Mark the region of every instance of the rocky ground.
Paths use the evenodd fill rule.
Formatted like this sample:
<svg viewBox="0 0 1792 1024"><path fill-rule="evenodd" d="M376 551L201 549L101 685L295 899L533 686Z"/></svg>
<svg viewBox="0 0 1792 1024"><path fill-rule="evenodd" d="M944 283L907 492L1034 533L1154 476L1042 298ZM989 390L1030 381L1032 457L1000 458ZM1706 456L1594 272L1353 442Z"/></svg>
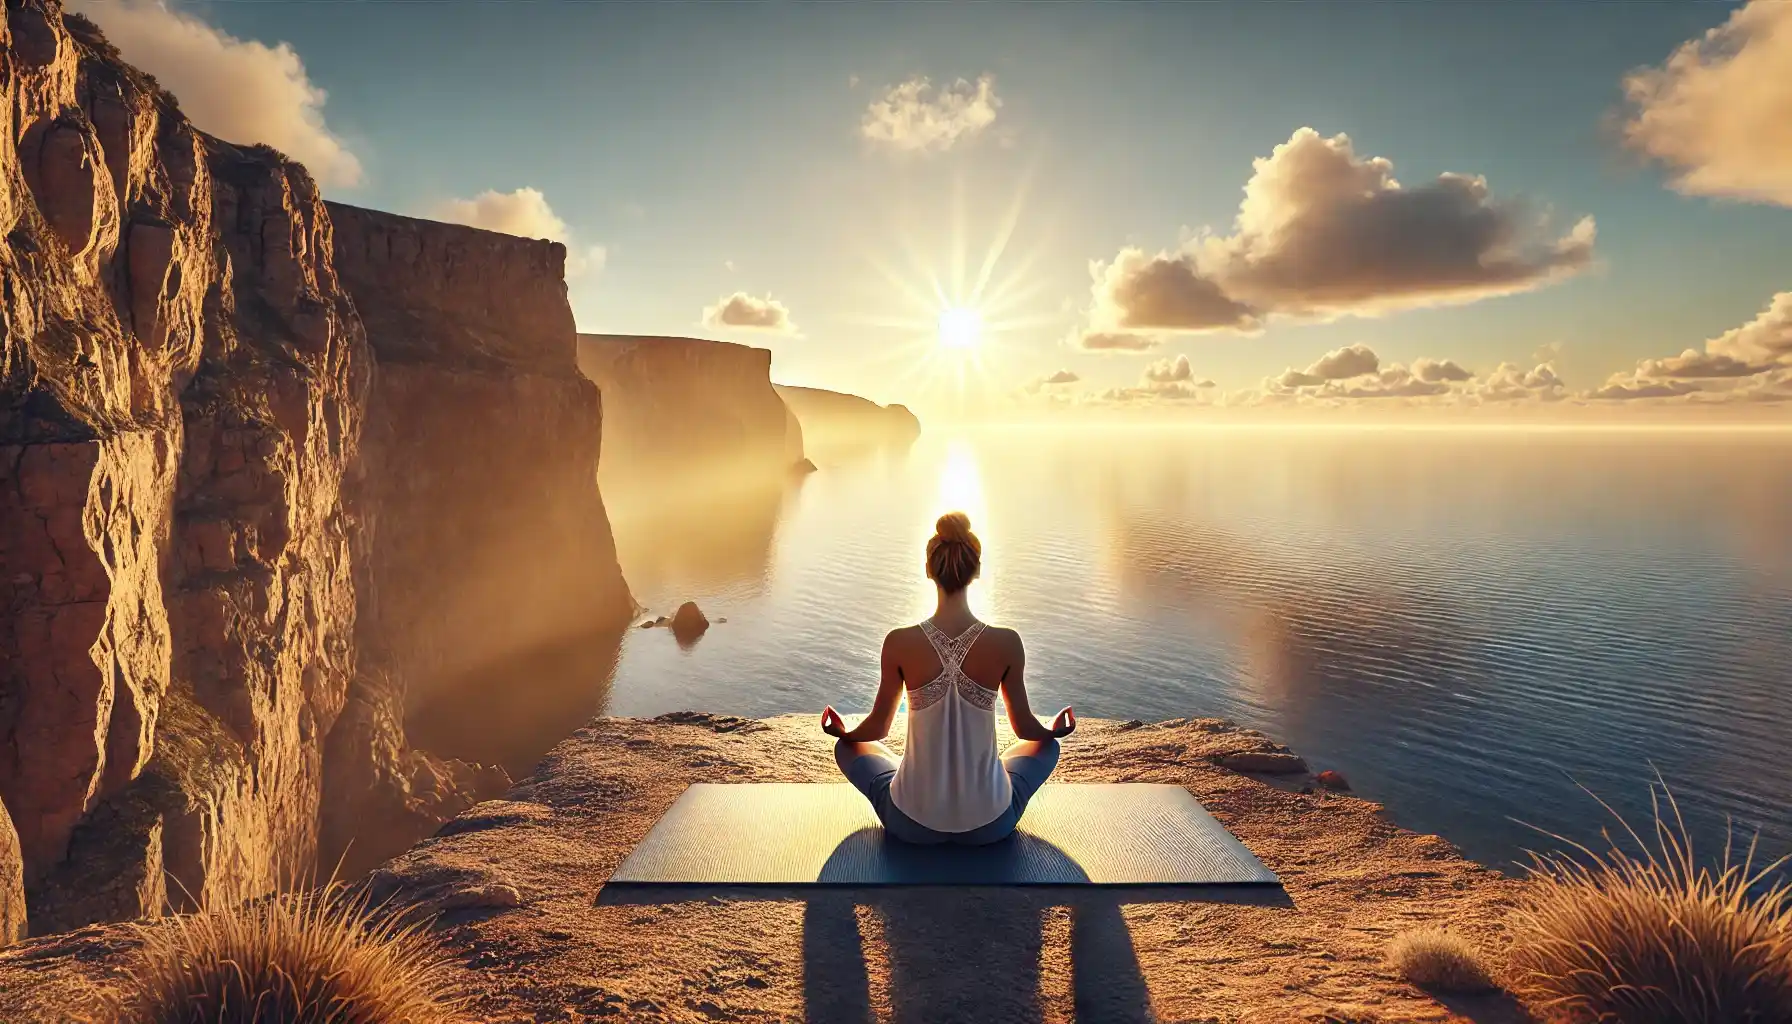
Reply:
<svg viewBox="0 0 1792 1024"><path fill-rule="evenodd" d="M1184 785L1285 881L1286 899L1218 899L1145 891L1075 893L946 889L820 892L801 899L739 891L678 898L599 901L607 877L688 784L700 781L833 781L830 743L807 715L758 720L681 713L652 720L599 719L561 744L502 800L480 804L371 876L377 891L440 910L437 929L461 967L476 1019L496 1022L626 1020L1000 1021L1369 1022L1521 1021L1525 1015L1502 996L1436 998L1395 978L1383 961L1388 938L1414 924L1443 923L1497 950L1503 914L1520 883L1466 860L1445 840L1398 829L1367 799L1327 791L1290 758L1236 758L1286 752L1258 733L1206 718L1147 724L1087 720L1067 742L1058 777L1065 780L1166 782ZM130 966L130 938L123 928L93 927L0 950L0 1021L71 1021Z"/></svg>

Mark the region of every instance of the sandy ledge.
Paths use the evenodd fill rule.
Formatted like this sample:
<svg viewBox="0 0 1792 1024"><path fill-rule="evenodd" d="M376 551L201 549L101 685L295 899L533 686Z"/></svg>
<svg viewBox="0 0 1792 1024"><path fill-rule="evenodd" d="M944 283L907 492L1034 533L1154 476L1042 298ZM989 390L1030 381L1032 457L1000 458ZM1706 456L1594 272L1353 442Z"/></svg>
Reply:
<svg viewBox="0 0 1792 1024"><path fill-rule="evenodd" d="M440 909L439 929L477 996L473 1012L488 1021L667 1020L964 1021L1369 1022L1518 1021L1526 1018L1502 996L1439 999L1396 979L1383 962L1388 937L1417 923L1444 923L1492 946L1519 882L1467 860L1446 840L1399 829L1370 801L1313 787L1310 774L1246 774L1214 763L1229 753L1286 751L1260 733L1210 718L1145 724L1087 720L1066 744L1059 779L1183 784L1284 880L1287 900L1277 903L1175 900L1146 890L1107 895L983 890L829 891L808 899L772 899L743 891L680 902L597 905L606 878L688 784L701 781L835 781L830 744L807 715L757 720L683 712L651 720L599 718L560 744L504 798L478 805L374 874L376 892ZM0 949L0 1021L72 1021L128 966L131 943L125 928L98 926Z"/></svg>

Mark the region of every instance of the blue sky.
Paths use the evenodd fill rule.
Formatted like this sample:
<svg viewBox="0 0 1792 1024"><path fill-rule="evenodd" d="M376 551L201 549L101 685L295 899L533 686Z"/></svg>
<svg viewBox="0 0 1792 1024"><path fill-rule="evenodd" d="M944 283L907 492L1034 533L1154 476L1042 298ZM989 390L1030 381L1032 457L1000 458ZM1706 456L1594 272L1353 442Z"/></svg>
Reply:
<svg viewBox="0 0 1792 1024"><path fill-rule="evenodd" d="M927 385L927 333L866 322L934 316L884 277L878 263L921 285L920 263L949 277L956 205L974 268L1025 183L1013 234L994 279L1015 278L1029 297L1009 312L1029 326L993 337L982 353L985 374L1004 388L1065 367L1092 386L1131 385L1149 360L1186 354L1196 375L1237 389L1346 345L1367 344L1387 363L1446 357L1478 371L1549 358L1574 387L1590 387L1646 358L1680 352L1747 321L1792 283L1792 208L1679 193L1620 143L1614 124L1626 71L1663 62L1677 46L1726 21L1737 4L873 5L389 4L186 2L177 6L239 39L291 44L312 84L328 93L322 116L362 165L360 184L326 186L337 200L419 215L486 190L538 189L578 246L603 246L604 262L570 285L581 330L720 336L772 348L776 378L911 402ZM1556 235L1587 215L1599 229L1592 268L1525 292L1459 305L1321 322L1273 319L1261 334L1169 335L1150 353L1089 353L1066 344L1090 302L1090 260L1112 260L1123 247L1172 250L1194 229L1229 232L1253 164L1309 125L1324 136L1347 132L1359 157L1385 156L1408 188L1450 171L1484 176L1495 198L1528 200L1559 214ZM1001 103L991 124L940 153L894 153L859 136L866 107L892 86L921 74L937 85L988 74ZM739 289L786 305L795 335L705 327L702 310Z"/></svg>

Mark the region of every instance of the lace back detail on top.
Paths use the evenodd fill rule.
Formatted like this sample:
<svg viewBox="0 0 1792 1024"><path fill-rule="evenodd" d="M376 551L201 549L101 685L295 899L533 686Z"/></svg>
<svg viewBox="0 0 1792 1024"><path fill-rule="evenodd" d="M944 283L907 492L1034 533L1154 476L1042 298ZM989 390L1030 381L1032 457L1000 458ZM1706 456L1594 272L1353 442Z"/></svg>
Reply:
<svg viewBox="0 0 1792 1024"><path fill-rule="evenodd" d="M985 627L984 623L977 621L956 638L949 637L929 620L921 621L920 627L941 660L941 670L934 680L908 694L911 710L921 710L938 702L949 689L956 689L960 697L973 706L985 711L992 710L997 691L982 687L963 673L962 661Z"/></svg>

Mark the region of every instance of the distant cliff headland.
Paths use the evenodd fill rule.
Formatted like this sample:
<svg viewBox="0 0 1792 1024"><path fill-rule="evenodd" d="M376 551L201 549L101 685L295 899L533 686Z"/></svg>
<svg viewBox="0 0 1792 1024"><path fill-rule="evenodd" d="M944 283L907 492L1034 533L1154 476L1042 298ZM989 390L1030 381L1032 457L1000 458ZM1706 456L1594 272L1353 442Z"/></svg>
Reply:
<svg viewBox="0 0 1792 1024"><path fill-rule="evenodd" d="M861 397L821 389L778 385L776 391L804 425L811 448L848 449L909 444L919 436L921 428L918 419L905 406L897 404L882 406Z"/></svg>
<svg viewBox="0 0 1792 1024"><path fill-rule="evenodd" d="M782 480L804 457L802 424L770 384L768 352L695 339L579 338L565 294L564 246L323 202L307 170L266 146L236 146L197 131L155 81L124 63L91 23L48 0L28 0L6 7L4 87L13 122L0 147L4 361L0 427L0 941L267 893L339 864L353 874L400 852L473 803L509 788L503 769L456 758L465 729L443 721L444 705L478 716L503 699L529 707L541 752L585 720L587 695L548 676L514 670L624 627L634 610L599 487L599 451L619 490L639 467L720 463Z"/></svg>

